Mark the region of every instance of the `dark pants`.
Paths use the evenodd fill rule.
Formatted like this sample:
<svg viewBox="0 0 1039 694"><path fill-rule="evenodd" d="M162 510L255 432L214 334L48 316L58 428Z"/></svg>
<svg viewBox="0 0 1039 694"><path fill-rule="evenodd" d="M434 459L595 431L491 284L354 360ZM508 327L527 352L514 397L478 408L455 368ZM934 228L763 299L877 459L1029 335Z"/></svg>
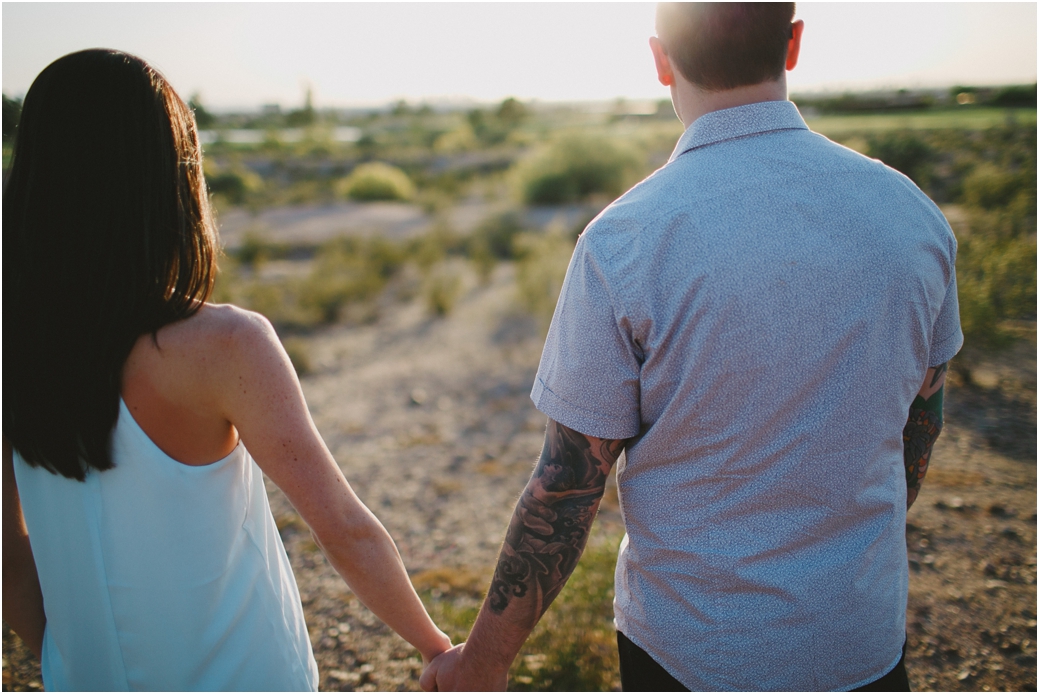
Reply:
<svg viewBox="0 0 1039 694"><path fill-rule="evenodd" d="M618 630L617 636L620 659L620 672L623 691L690 691L673 677L645 651L630 640ZM910 689L904 662L906 647L904 643L902 650L902 657L891 671L882 677L853 691L869 691L908 692Z"/></svg>

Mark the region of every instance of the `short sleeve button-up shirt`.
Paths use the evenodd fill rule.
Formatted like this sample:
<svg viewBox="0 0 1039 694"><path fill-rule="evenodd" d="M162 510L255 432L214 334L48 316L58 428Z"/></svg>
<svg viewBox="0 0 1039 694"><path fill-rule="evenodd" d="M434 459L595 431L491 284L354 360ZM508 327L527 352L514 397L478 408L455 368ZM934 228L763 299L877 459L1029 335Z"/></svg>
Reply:
<svg viewBox="0 0 1039 694"><path fill-rule="evenodd" d="M615 611L618 628L691 689L851 689L884 675L898 661L903 643L908 576L904 539L906 493L901 432L927 368L949 361L962 344L955 285L955 238L938 208L905 176L809 130L792 102L761 102L704 115L686 130L668 163L603 211L579 238L555 312L532 394L536 407L553 419L586 435L630 440L617 474L627 534L617 563Z"/></svg>

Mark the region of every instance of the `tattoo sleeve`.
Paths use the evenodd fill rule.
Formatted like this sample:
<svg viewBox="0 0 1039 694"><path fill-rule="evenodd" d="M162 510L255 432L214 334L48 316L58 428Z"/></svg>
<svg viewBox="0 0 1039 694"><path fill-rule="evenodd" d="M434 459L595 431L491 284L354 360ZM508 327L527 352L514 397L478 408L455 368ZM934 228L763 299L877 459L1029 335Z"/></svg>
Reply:
<svg viewBox="0 0 1039 694"><path fill-rule="evenodd" d="M509 607L510 619L529 629L533 627L565 584L580 558L605 488L607 476L624 446L624 441L588 437L550 420L542 453L531 478L518 502L507 532L487 598L487 605L493 614L502 615Z"/></svg>
<svg viewBox="0 0 1039 694"><path fill-rule="evenodd" d="M908 421L903 431L904 459L907 489L907 508L911 506L917 497L923 480L926 474L933 446L941 431L943 424L943 408L944 386L948 363L928 369L922 389L910 406Z"/></svg>

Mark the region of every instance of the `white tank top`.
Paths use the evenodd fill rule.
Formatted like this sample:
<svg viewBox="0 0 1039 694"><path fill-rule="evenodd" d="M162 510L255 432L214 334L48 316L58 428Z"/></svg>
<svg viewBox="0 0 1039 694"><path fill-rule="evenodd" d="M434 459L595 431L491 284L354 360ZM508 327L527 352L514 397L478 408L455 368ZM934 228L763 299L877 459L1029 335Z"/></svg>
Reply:
<svg viewBox="0 0 1039 694"><path fill-rule="evenodd" d="M269 507L261 472L241 443L225 458L205 466L185 466L166 455L145 435L122 401L112 440L113 470L89 472L84 483L29 466L15 451L13 466L42 590L47 620L42 653L42 682L47 690L317 690L318 674L293 573Z"/></svg>

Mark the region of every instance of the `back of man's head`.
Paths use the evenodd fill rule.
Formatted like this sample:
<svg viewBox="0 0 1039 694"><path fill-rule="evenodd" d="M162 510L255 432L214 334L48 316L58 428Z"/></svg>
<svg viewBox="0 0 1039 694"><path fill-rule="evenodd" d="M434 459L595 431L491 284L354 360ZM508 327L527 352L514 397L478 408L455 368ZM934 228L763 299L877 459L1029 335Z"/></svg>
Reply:
<svg viewBox="0 0 1039 694"><path fill-rule="evenodd" d="M783 73L796 3L688 2L658 3L656 22L657 33L672 62L689 82L706 91L720 91L779 79Z"/></svg>

